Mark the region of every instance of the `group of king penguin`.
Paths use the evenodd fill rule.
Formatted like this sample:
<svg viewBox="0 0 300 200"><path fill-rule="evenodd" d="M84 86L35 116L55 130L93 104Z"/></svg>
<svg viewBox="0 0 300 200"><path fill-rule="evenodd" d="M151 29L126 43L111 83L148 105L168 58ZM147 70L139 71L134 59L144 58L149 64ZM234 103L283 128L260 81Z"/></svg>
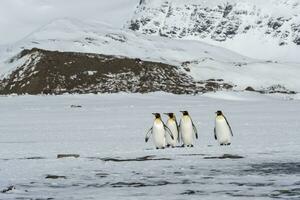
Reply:
<svg viewBox="0 0 300 200"><path fill-rule="evenodd" d="M152 113L155 117L153 125L146 134L145 141L147 143L151 135L152 135L154 145L155 145L156 149L163 149L166 147L175 147L178 145L182 147L193 147L194 143L194 138L198 140L198 134L197 129L191 117L187 111L180 111L182 114L179 124L178 124L174 113L163 113L169 117L165 125L162 119L160 113ZM214 136L215 140L217 140L220 145L231 145L231 139L233 135L232 129L223 113L220 110L216 112L214 132Z"/></svg>

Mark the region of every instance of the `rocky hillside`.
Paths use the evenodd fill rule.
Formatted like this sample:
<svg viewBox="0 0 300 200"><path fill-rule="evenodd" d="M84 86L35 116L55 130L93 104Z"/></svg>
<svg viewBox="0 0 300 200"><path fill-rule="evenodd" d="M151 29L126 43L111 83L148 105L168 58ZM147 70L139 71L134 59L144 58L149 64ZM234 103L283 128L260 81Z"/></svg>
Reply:
<svg viewBox="0 0 300 200"><path fill-rule="evenodd" d="M193 94L201 92L213 91L219 89L229 89L233 87L222 80L216 80L196 81L190 76L178 67L157 62L141 61L143 60L123 57L108 56L97 54L67 52L49 51L35 48L31 50L24 50L17 56L9 61L13 63L23 59L25 62L0 81L0 94L52 94L75 93L114 93L119 92L142 93L161 91L177 94Z"/></svg>
<svg viewBox="0 0 300 200"><path fill-rule="evenodd" d="M56 19L34 31L21 40L13 44L0 46L0 94L26 94L99 93L128 92L140 93L160 91L178 94L192 94L225 89L258 91L264 93L300 93L300 0L209 0L140 0L131 20L121 29L99 22L89 22L71 18Z"/></svg>
<svg viewBox="0 0 300 200"><path fill-rule="evenodd" d="M181 1L141 0L134 17L129 24L129 29L148 34L153 34L167 37L184 38L204 38L208 37L213 40L218 41L224 41L235 37L239 34L246 34L258 29L263 34L272 36L278 40L278 45L285 45L292 42L300 46L300 12L300 3L292 0L286 1L275 1L278 7L283 5L290 8L293 13L287 13L280 16L281 13L277 13L277 18L272 11L263 8L266 3L259 3L247 1L213 1L208 4L202 1Z"/></svg>
<svg viewBox="0 0 300 200"><path fill-rule="evenodd" d="M259 56L259 53L256 54L250 50L252 41L258 45L263 42L265 48L277 46L282 47L288 45L296 46L300 44L300 0L268 0L264 1L250 0L234 0L230 1L218 0L208 1L190 0L186 1L176 0L141 0L133 18L128 24L129 29L145 34L157 35L165 37L186 39L201 40L226 47L249 56ZM282 48L278 53L286 52L286 48ZM269 50L274 52L274 48Z"/></svg>
<svg viewBox="0 0 300 200"><path fill-rule="evenodd" d="M221 47L194 40L179 40L166 37L160 37L142 34L126 30L120 30L97 23L86 23L73 19L60 19L46 25L17 43L0 48L0 68L1 94L8 94L15 93L22 94L26 93L33 94L45 93L60 94L67 92L73 93L122 92L144 92L161 91L179 94L190 94L230 88L240 91L247 89L263 92L282 92L287 93L300 92L300 63L278 62L274 60L260 60L247 57Z"/></svg>

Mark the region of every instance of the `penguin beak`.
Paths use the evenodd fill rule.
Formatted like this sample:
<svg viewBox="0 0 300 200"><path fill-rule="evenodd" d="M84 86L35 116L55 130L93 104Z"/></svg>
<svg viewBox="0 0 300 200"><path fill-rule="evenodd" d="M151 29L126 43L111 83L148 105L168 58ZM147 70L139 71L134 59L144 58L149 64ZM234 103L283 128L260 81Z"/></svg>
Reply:
<svg viewBox="0 0 300 200"><path fill-rule="evenodd" d="M151 113L154 115L156 115L156 113Z"/></svg>
<svg viewBox="0 0 300 200"><path fill-rule="evenodd" d="M169 115L169 113L168 113L164 113L162 114Z"/></svg>
<svg viewBox="0 0 300 200"><path fill-rule="evenodd" d="M180 111L182 113L185 111Z"/></svg>

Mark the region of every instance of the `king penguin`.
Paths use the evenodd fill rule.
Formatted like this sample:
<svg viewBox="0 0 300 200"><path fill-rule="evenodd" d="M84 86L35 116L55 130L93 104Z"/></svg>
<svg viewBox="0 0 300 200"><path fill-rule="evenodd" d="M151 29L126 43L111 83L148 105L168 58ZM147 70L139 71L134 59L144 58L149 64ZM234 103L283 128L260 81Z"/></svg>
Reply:
<svg viewBox="0 0 300 200"><path fill-rule="evenodd" d="M178 144L180 142L179 139L179 135L178 124L174 113L164 113L164 114L169 116L169 120L168 118L166 125L170 130L172 133L174 137L174 139L173 140L168 133L166 136L166 142L167 146L175 147L177 143L178 140Z"/></svg>
<svg viewBox="0 0 300 200"><path fill-rule="evenodd" d="M217 140L218 141L220 145L230 145L231 143L231 138L233 135L232 130L226 118L223 114L222 111L217 111L216 113L217 115L215 119L215 123L214 134L215 140Z"/></svg>
<svg viewBox="0 0 300 200"><path fill-rule="evenodd" d="M145 138L145 142L147 143L151 134L153 134L153 142L157 150L158 149L164 149L166 145L166 139L165 141L166 133L168 133L173 140L174 138L174 137L172 133L168 127L163 122L159 113L152 113L155 117L155 119L153 123L153 125L147 133Z"/></svg>
<svg viewBox="0 0 300 200"><path fill-rule="evenodd" d="M179 111L183 113L183 115L180 122L179 130L180 136L182 140L183 144L182 146L185 147L183 146L193 147L193 134L195 134L196 139L198 139L198 135L197 130L190 116L189 115L188 111Z"/></svg>

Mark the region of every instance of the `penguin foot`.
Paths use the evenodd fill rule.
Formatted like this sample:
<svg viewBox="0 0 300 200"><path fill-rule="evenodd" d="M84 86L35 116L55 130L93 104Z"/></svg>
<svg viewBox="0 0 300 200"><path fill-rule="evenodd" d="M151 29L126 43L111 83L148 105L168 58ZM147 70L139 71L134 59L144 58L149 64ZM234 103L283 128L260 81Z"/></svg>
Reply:
<svg viewBox="0 0 300 200"><path fill-rule="evenodd" d="M219 145L223 146L228 146L232 144L230 143L223 143Z"/></svg>
<svg viewBox="0 0 300 200"><path fill-rule="evenodd" d="M156 147L157 150L160 148Z"/></svg>
<svg viewBox="0 0 300 200"><path fill-rule="evenodd" d="M190 147L194 147L193 143L192 145L191 143Z"/></svg>
<svg viewBox="0 0 300 200"><path fill-rule="evenodd" d="M169 148L169 147L172 145L168 144L165 146Z"/></svg>
<svg viewBox="0 0 300 200"><path fill-rule="evenodd" d="M180 146L184 148L186 146L183 144L184 145Z"/></svg>

